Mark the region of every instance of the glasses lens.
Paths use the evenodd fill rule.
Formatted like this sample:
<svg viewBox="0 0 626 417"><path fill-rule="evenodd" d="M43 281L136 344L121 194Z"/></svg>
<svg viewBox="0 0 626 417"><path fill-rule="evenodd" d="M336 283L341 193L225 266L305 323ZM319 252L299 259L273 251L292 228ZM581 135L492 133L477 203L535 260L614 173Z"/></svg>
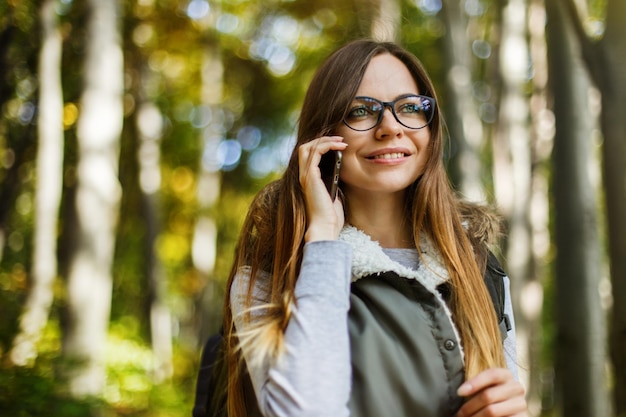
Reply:
<svg viewBox="0 0 626 417"><path fill-rule="evenodd" d="M434 107L432 100L430 98L421 96L406 96L395 101L394 110L396 116L401 123L407 127L415 129L422 128L429 124L432 119Z"/></svg>
<svg viewBox="0 0 626 417"><path fill-rule="evenodd" d="M354 100L344 120L347 125L352 129L361 131L368 130L377 125L380 114L383 109L382 103L377 100L365 97L359 97Z"/></svg>
<svg viewBox="0 0 626 417"><path fill-rule="evenodd" d="M398 99L391 103L382 102L376 99L368 97L358 97L353 100L352 105L344 119L345 124L354 130L361 131L365 131L373 128L378 125L382 118L382 114L386 106L393 106L393 111L397 120L406 127L414 129L419 129L424 127L430 123L433 117L435 105L434 99L425 96L409 95Z"/></svg>

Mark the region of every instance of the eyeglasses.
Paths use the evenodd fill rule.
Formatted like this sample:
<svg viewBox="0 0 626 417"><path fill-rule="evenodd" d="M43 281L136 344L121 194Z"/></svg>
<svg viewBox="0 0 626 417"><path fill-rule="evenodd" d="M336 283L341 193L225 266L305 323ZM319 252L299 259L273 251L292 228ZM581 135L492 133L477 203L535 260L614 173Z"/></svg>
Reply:
<svg viewBox="0 0 626 417"><path fill-rule="evenodd" d="M420 129L426 126L432 121L435 110L435 99L426 96L409 94L398 98L391 102L384 102L374 98L362 96L356 97L343 120L348 127L356 131L366 131L372 129L381 123L386 106L390 108L395 119L404 126L411 129Z"/></svg>

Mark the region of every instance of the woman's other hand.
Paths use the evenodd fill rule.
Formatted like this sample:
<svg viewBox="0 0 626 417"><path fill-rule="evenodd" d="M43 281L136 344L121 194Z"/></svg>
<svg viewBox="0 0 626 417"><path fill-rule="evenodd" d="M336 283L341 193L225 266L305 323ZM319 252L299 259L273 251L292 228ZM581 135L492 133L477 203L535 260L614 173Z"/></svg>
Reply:
<svg viewBox="0 0 626 417"><path fill-rule="evenodd" d="M307 216L307 230L305 236L305 242L320 240L335 240L344 224L343 204L338 197L333 203L322 179L319 165L323 154L336 150L343 151L347 146L342 137L336 136L324 136L301 145L298 150L299 166L299 180L304 192Z"/></svg>
<svg viewBox="0 0 626 417"><path fill-rule="evenodd" d="M510 370L502 368L489 369L466 381L456 392L467 399L458 412L457 417L527 417L527 406L525 398L525 389L519 382L515 380Z"/></svg>

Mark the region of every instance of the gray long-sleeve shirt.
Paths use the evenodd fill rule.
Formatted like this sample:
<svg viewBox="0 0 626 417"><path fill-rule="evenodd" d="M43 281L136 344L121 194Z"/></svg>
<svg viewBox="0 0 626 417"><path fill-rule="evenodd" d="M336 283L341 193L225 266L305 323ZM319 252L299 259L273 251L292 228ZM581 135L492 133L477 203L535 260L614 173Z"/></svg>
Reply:
<svg viewBox="0 0 626 417"><path fill-rule="evenodd" d="M242 348L261 413L267 417L318 416L322 415L349 416L348 404L351 382L350 350L348 328L349 297L353 251L350 245L341 241L322 241L305 244L303 260L295 291L296 304L285 332L285 352L276 363L255 361L244 343ZM241 318L248 287L249 271L243 268L234 280L231 295L231 305L236 328L240 333L245 332L245 323ZM508 366L517 376L515 348L515 331L508 278L505 278L505 310L512 322L512 329L503 343ZM408 249L384 249L385 254L393 261L409 268L416 269L420 261L416 250ZM253 307L269 303L268 275L262 275L257 278L253 292Z"/></svg>

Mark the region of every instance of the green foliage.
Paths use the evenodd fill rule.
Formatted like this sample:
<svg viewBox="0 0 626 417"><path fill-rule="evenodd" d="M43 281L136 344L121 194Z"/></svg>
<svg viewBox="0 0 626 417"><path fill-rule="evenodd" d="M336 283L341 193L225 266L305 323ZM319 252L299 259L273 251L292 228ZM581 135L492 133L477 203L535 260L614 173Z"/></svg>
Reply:
<svg viewBox="0 0 626 417"><path fill-rule="evenodd" d="M23 291L20 287L25 286L26 276L22 266L21 269L19 263L12 272L0 272L0 316L16 318L19 317L24 299ZM11 346L12 340L18 329L18 320L0 320L0 353L8 350Z"/></svg>
<svg viewBox="0 0 626 417"><path fill-rule="evenodd" d="M135 333L129 332L134 326L129 327L121 322L112 327L107 347L107 383L104 393L104 398L109 407L113 407L118 415L141 416L186 416L190 414L190 410L193 403L195 362L190 359L189 353L177 348L174 355L175 371L172 380L162 383L155 383L152 373L154 362L153 354L149 346L137 339Z"/></svg>
<svg viewBox="0 0 626 417"><path fill-rule="evenodd" d="M151 349L137 337L137 323L133 323L135 319L130 318L113 325L106 350L107 383L102 397L77 399L70 396L64 384L60 370L66 367L58 355L58 344L59 330L53 319L40 346L40 354L35 364L31 367L19 367L6 364L0 368L0 408L4 415L23 417L43 417L130 416L143 417L164 416L173 417L190 415L191 406L193 402L196 364L195 356L177 347L174 354L175 372L172 380L156 384L152 376L153 359Z"/></svg>
<svg viewBox="0 0 626 417"><path fill-rule="evenodd" d="M59 391L57 382L52 378L48 369L39 366L34 368L13 367L0 369L0 407L5 415L20 417L42 417L49 416L82 417L90 415L92 411L101 408L103 402L95 400L79 400L73 399Z"/></svg>

